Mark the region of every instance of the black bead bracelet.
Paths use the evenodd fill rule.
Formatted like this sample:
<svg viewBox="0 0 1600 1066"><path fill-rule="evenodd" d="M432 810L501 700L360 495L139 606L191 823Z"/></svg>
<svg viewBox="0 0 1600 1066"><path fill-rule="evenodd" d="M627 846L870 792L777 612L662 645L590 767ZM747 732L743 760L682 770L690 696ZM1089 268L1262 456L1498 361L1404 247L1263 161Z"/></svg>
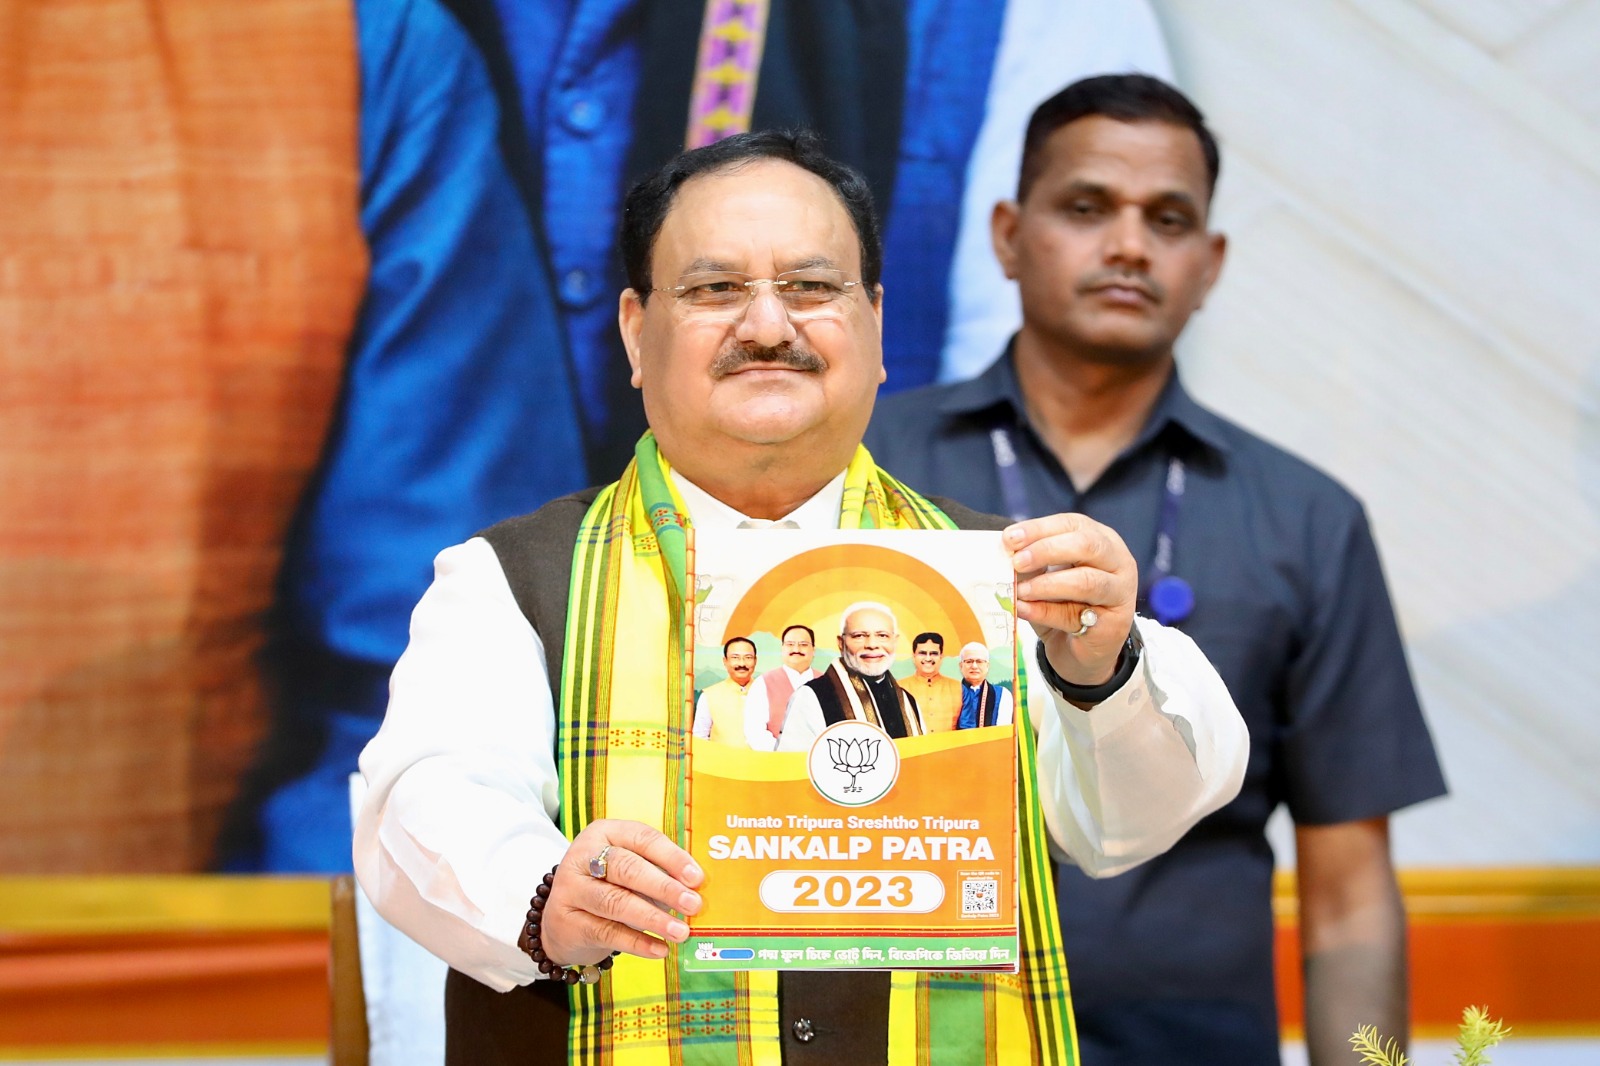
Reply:
<svg viewBox="0 0 1600 1066"><path fill-rule="evenodd" d="M553 962L544 952L540 937L543 910L551 893L558 865L545 875L531 900L525 925L519 938L518 946L535 962L540 973L569 985L581 983L592 984L598 982L601 973L612 967L616 952L594 964L567 966Z"/></svg>

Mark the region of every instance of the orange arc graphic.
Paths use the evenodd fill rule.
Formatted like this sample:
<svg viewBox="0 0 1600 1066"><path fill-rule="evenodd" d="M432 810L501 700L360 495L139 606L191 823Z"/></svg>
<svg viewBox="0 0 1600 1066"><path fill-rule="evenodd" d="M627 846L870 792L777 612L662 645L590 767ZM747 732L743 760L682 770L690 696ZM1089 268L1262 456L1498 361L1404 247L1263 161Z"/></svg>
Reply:
<svg viewBox="0 0 1600 1066"><path fill-rule="evenodd" d="M948 649L973 641L988 643L978 618L964 596L937 570L906 553L873 545L851 544L827 546L803 552L773 568L755 582L735 607L724 633L743 635L765 632L778 636L786 625L805 624L817 631L819 646L831 648L844 608L863 599L881 601L894 610L902 634L896 657L910 656L910 640L920 631L940 632Z"/></svg>

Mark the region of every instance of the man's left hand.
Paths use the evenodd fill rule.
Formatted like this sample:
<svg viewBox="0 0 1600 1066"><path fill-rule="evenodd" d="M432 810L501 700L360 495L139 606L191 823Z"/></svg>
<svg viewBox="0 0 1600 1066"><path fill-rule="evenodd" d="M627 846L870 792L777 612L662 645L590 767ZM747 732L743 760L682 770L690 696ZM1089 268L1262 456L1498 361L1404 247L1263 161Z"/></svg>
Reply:
<svg viewBox="0 0 1600 1066"><path fill-rule="evenodd" d="M1138 587L1137 563L1116 531L1081 514L1063 513L1016 523L1003 532L1003 545L1012 552L1017 577L1016 600L1018 618L1030 622L1043 642L1051 665L1064 681L1089 686L1105 684L1114 674L1120 652L1132 628ZM1097 617L1095 624L1081 635L1071 636L1082 626L1084 609L1092 609Z"/></svg>

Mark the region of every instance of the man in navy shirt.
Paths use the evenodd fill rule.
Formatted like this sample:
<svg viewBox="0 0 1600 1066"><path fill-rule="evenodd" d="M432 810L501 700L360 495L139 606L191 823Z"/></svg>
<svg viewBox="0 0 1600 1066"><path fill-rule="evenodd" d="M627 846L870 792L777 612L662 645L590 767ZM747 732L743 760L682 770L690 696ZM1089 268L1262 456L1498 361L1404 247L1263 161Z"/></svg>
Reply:
<svg viewBox="0 0 1600 1066"><path fill-rule="evenodd" d="M1141 563L1142 611L1185 630L1217 666L1249 725L1253 747L1241 797L1199 824L1170 852L1121 877L1099 882L1063 866L1058 888L1085 1065L1279 1062L1270 906L1273 857L1263 829L1280 801L1294 816L1309 1051L1314 1065L1348 1061L1348 1036L1363 1023L1403 1037L1407 1026L1405 920L1389 850L1388 813L1445 791L1442 775L1419 709L1373 541L1360 502L1328 476L1196 404L1179 383L1172 345L1221 272L1227 242L1206 223L1218 171L1218 148L1194 105L1169 85L1137 74L1078 81L1037 108L1028 128L1016 201L995 205L992 224L996 254L1021 293L1024 324L1000 359L974 381L904 393L881 400L866 442L876 459L919 490L951 496L981 510L1020 516L1079 510L1118 530Z"/></svg>

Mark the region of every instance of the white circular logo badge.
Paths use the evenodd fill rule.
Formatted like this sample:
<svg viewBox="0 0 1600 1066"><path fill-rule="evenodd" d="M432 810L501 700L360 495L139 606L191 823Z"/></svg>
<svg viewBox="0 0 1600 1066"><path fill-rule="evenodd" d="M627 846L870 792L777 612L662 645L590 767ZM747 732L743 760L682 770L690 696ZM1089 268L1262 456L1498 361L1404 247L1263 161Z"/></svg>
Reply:
<svg viewBox="0 0 1600 1066"><path fill-rule="evenodd" d="M860 807L873 803L887 795L896 782L900 766L899 754L892 738L879 727L865 721L847 720L828 727L816 739L809 750L807 763L809 779L819 794L832 803L848 807Z"/></svg>

